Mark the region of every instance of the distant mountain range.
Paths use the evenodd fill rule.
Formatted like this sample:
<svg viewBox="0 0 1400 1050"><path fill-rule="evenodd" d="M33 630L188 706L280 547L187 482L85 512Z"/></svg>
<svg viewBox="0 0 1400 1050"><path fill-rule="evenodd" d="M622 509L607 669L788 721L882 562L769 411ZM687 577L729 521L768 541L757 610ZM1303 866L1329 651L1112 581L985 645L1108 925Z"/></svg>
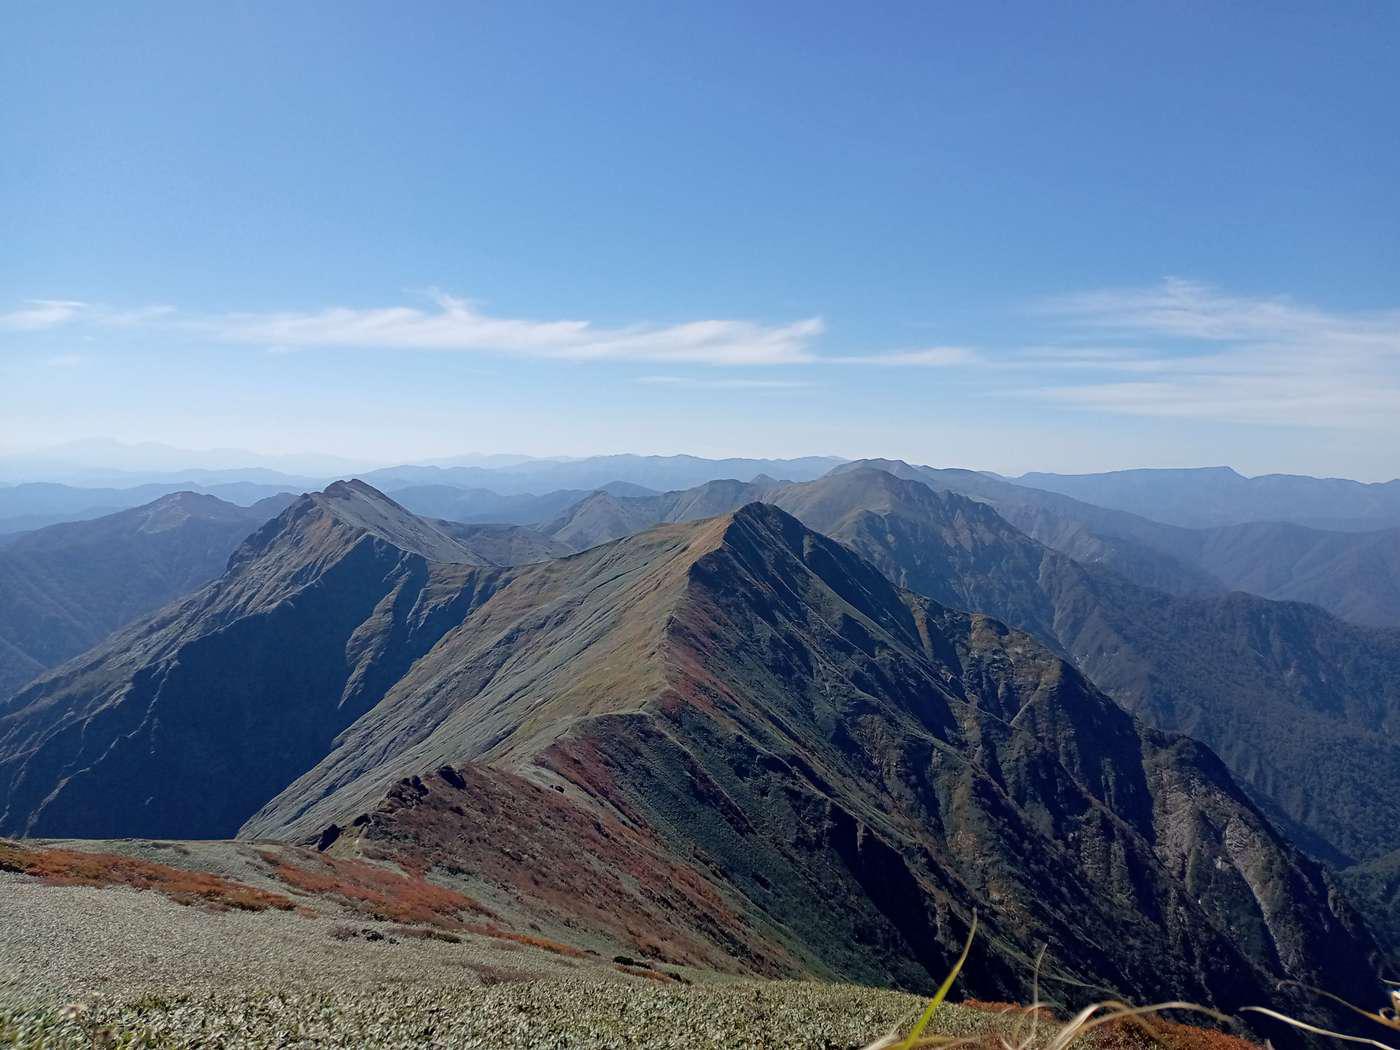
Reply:
<svg viewBox="0 0 1400 1050"><path fill-rule="evenodd" d="M1208 748L1138 723L1050 649L986 616L957 612L895 585L874 563L769 504L695 522L662 525L570 557L510 568L481 565L439 524L416 517L368 485L341 483L297 501L245 540L219 579L132 626L0 705L0 833L172 837L288 836L337 853L475 873L490 900L560 918L672 961L735 963L755 973L833 975L923 988L939 977L976 909L986 927L967 991L989 997L1024 997L1034 953L1048 943L1046 979L1072 1001L1110 991L1141 999L1182 997L1231 1009L1254 1000L1309 1011L1283 978L1343 991L1374 983L1379 951L1326 872L1285 842ZM938 505L950 513L930 526L922 509L909 526L951 529L959 559L998 553L972 533L1008 526L982 505L869 470L793 491L808 515L834 514L844 485ZM854 538L880 525L880 514L849 508L840 527Z"/></svg>
<svg viewBox="0 0 1400 1050"><path fill-rule="evenodd" d="M391 467L362 474L363 480L387 492L412 485L450 485L462 488L483 488L505 495L530 494L539 495L563 489L594 490L614 483L626 483L657 491L687 488L712 480L730 478L746 481L763 474L794 481L809 480L820 476L845 461L834 457L809 457L781 460L747 459L707 459L690 456L658 456L612 455L565 461L535 461L506 468L414 466Z"/></svg>
<svg viewBox="0 0 1400 1050"><path fill-rule="evenodd" d="M1337 531L1367 530L1400 526L1400 480L1368 484L1345 479L1276 474L1247 478L1228 467L1186 469L1142 469L1080 475L1029 473L1014 479L1018 484L1055 492L1104 507L1128 511L1164 523L1194 528L1255 522L1286 522Z"/></svg>
<svg viewBox="0 0 1400 1050"><path fill-rule="evenodd" d="M359 477L390 493L412 490L406 504L428 515L474 521L529 523L548 519L591 491L602 488L633 494L689 487L714 479L733 477L745 480L764 473L790 480L814 479L843 461L832 457L809 457L795 460L703 459L698 457L617 455L565 460L530 460L519 457L464 457L492 465L406 465L359 472ZM348 480L353 474L313 476L285 474L264 468L189 471L127 477L123 483L106 480L95 486L47 480L36 481L23 472L21 484L0 484L0 544L5 536L59 522L92 519L178 491L204 492L243 505L284 492L316 490L336 480Z"/></svg>
<svg viewBox="0 0 1400 1050"><path fill-rule="evenodd" d="M293 495L286 488L273 485L239 482L208 486L185 482L143 485L126 488L87 488L47 482L35 482L0 488L0 548L22 533L60 523L92 520L123 510L142 506L165 496L184 492L216 497L221 501L248 507L261 500Z"/></svg>
<svg viewBox="0 0 1400 1050"><path fill-rule="evenodd" d="M231 553L248 535L291 503L292 496L272 497L243 508L206 495L182 492L166 495L149 504L92 521L56 525L18 536L0 549L0 699L31 678L97 644L112 631L217 577L224 569Z"/></svg>

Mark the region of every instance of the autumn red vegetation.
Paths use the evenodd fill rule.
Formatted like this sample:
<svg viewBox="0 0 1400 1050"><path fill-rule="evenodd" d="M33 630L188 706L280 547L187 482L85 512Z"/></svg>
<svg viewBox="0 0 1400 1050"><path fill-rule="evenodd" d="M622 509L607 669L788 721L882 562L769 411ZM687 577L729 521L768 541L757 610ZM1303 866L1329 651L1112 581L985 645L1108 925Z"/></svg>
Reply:
<svg viewBox="0 0 1400 1050"><path fill-rule="evenodd" d="M1117 1020L1095 1030L1096 1050L1147 1050L1154 1047L1164 1050L1262 1050L1260 1045L1230 1033L1157 1018Z"/></svg>
<svg viewBox="0 0 1400 1050"><path fill-rule="evenodd" d="M259 911L268 909L293 910L296 902L283 895L258 889L212 874L187 870L116 854L22 845L0 840L0 869L30 875L56 885L125 886L141 890L154 890L182 904L200 904L217 908Z"/></svg>
<svg viewBox="0 0 1400 1050"><path fill-rule="evenodd" d="M272 867L275 878L304 893L338 898L356 911L373 919L404 924L424 924L450 929L466 929L463 914L490 918L493 914L478 902L464 894L437 885L418 875L405 875L366 861L323 855L304 858L312 867L303 867L273 853L264 851L261 856Z"/></svg>
<svg viewBox="0 0 1400 1050"><path fill-rule="evenodd" d="M669 855L665 845L642 827L632 826L605 811L581 805L568 795L499 769L471 765L444 769L396 784L379 808L360 819L356 848L366 857L383 848L405 870L469 874L531 904L534 919L547 926L562 919L591 928L638 956L726 972L742 971L789 976L801 970L799 964L737 914L732 905L700 869ZM626 764L631 756L603 756L585 744L550 750L546 760L557 773L606 799L614 764ZM610 800L622 811L625 799Z"/></svg>

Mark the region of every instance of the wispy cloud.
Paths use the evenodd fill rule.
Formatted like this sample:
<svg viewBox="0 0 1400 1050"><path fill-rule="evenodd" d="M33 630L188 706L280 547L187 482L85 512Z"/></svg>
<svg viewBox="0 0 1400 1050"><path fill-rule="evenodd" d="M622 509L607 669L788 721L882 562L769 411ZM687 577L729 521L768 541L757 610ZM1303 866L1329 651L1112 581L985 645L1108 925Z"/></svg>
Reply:
<svg viewBox="0 0 1400 1050"><path fill-rule="evenodd" d="M827 356L822 359L830 363L888 366L944 367L979 363L981 359L977 353L969 348L954 346L938 346L917 349L888 351L868 354Z"/></svg>
<svg viewBox="0 0 1400 1050"><path fill-rule="evenodd" d="M58 300L35 301L0 317L0 327L29 331L80 319L93 328L142 328L229 344L247 345L280 355L311 349L468 352L551 359L616 361L659 364L745 367L826 364L937 367L975 363L978 354L964 347L938 346L847 354L822 353L817 346L826 329L821 316L775 324L733 319L703 319L670 324L605 325L586 320L547 320L495 316L468 300L432 290L427 306L337 307L301 311L239 312L198 316L184 314L167 305L122 309Z"/></svg>
<svg viewBox="0 0 1400 1050"><path fill-rule="evenodd" d="M176 314L176 307L169 305L152 305L128 310L102 310L97 315L97 319L103 324L114 327L133 327L171 317Z"/></svg>
<svg viewBox="0 0 1400 1050"><path fill-rule="evenodd" d="M55 327L73 321L88 305L80 301L62 300L29 300L17 309L0 314L0 329L14 331L37 331Z"/></svg>
<svg viewBox="0 0 1400 1050"><path fill-rule="evenodd" d="M1198 282L1170 278L1152 287L1093 291L1041 302L1037 311L1061 329L1062 345L1027 352L1011 363L1034 372L1037 383L1015 393L1086 409L1121 414L1191 418L1292 426L1395 426L1400 417L1400 311L1345 312L1324 310L1285 298L1234 296ZM1108 337L1113 346L1094 345Z"/></svg>
<svg viewBox="0 0 1400 1050"><path fill-rule="evenodd" d="M808 382L799 380L733 378L705 378L682 376L649 375L636 378L634 382L645 385L692 389L738 390L740 389L771 390L805 388L814 385Z"/></svg>
<svg viewBox="0 0 1400 1050"><path fill-rule="evenodd" d="M1331 312L1298 303L1286 297L1249 297L1226 294L1204 283L1180 278L1168 278L1148 288L1106 289L1050 298L1039 303L1042 313L1063 318L1082 326L1125 332L1143 332L1186 339L1239 343L1253 343L1318 341L1395 348L1400 326L1400 310L1365 313Z"/></svg>
<svg viewBox="0 0 1400 1050"><path fill-rule="evenodd" d="M239 313L191 322L191 326L219 340L275 347L284 352L303 348L374 348L378 349L486 352L559 359L608 360L713 365L781 365L812 361L811 342L825 330L821 319L815 317L775 326L740 320L701 320L669 325L602 326L583 320L545 321L491 316L464 299L437 293L433 308L401 307L361 309L340 307L316 311L259 314Z"/></svg>
<svg viewBox="0 0 1400 1050"><path fill-rule="evenodd" d="M1241 296L1192 280L1170 279L1145 287L1093 290L1040 301L1031 312L1028 341L1016 350L940 344L851 352L824 347L825 326L820 316L780 323L725 319L623 324L499 316L463 298L437 293L415 305L189 315L168 306L122 309L59 298L31 301L0 315L0 328L22 333L68 325L96 338L121 328L171 340L192 338L282 354L315 348L400 352L453 352L553 360L604 361L659 367L634 382L659 387L723 390L773 390L799 388L828 366L853 366L882 373L887 369L956 369L961 390L987 398L1026 398L1087 412L1289 426L1362 427L1400 434L1400 311L1332 311L1279 296ZM790 369L777 377L752 373L759 366ZM696 368L729 369L706 377L686 374Z"/></svg>

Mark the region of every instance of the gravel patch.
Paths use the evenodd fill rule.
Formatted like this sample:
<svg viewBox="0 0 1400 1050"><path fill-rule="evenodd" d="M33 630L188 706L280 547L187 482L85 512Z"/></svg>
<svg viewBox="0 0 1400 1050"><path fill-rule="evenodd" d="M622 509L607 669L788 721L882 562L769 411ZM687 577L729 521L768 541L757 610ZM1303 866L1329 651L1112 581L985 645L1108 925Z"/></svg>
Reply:
<svg viewBox="0 0 1400 1050"><path fill-rule="evenodd" d="M23 876L0 873L0 1045L45 1047L142 1046L165 1047L447 1047L497 1050L677 1048L834 1050L859 1047L915 1017L923 1002L902 993L814 982L733 980L691 973L680 975L693 983L620 973L610 959L573 960L528 947L466 935L459 944L408 936L388 924L277 912L215 912L179 905L150 891L45 885ZM986 1015L950 1006L939 1015L944 1027L986 1026Z"/></svg>

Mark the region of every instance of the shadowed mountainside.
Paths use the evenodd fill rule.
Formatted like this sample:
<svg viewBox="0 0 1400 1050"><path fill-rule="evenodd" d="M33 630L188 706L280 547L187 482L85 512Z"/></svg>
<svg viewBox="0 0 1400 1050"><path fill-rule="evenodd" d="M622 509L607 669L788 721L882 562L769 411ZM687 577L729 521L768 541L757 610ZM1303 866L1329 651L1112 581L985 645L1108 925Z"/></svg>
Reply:
<svg viewBox="0 0 1400 1050"><path fill-rule="evenodd" d="M378 700L395 660L411 661L411 639L386 665L379 660L394 631L394 599L416 594L429 583L429 556L479 564L479 560L434 526L407 513L363 483L339 483L322 493L304 496L240 545L220 579L113 635L103 644L43 677L0 706L0 826L22 834L73 826L81 837L127 836L140 827L168 837L212 837L231 834L250 812L321 755L337 731Z"/></svg>
<svg viewBox="0 0 1400 1050"><path fill-rule="evenodd" d="M176 492L143 506L88 521L54 525L21 535L0 548L0 699L5 697L42 672L90 648L119 627L208 582L222 572L232 551L254 530L286 507L293 496L272 497L246 508L192 492Z"/></svg>
<svg viewBox="0 0 1400 1050"><path fill-rule="evenodd" d="M1021 998L1034 950L1048 940L1053 979L1091 981L1139 998L1181 995L1229 1006L1268 995L1272 981L1285 976L1336 988L1371 979L1373 946L1320 869L1283 842L1206 748L1138 725L1069 665L1025 635L899 589L867 561L775 508L756 504L715 520L661 527L564 559L511 569L429 561L442 534L365 486L336 486L300 501L244 544L223 579L29 688L0 717L1 829L12 832L149 836L294 835L342 855L368 851L471 877L518 908L564 918L666 958L767 973L824 973L924 987L943 973L976 907L988 924L973 992Z"/></svg>

